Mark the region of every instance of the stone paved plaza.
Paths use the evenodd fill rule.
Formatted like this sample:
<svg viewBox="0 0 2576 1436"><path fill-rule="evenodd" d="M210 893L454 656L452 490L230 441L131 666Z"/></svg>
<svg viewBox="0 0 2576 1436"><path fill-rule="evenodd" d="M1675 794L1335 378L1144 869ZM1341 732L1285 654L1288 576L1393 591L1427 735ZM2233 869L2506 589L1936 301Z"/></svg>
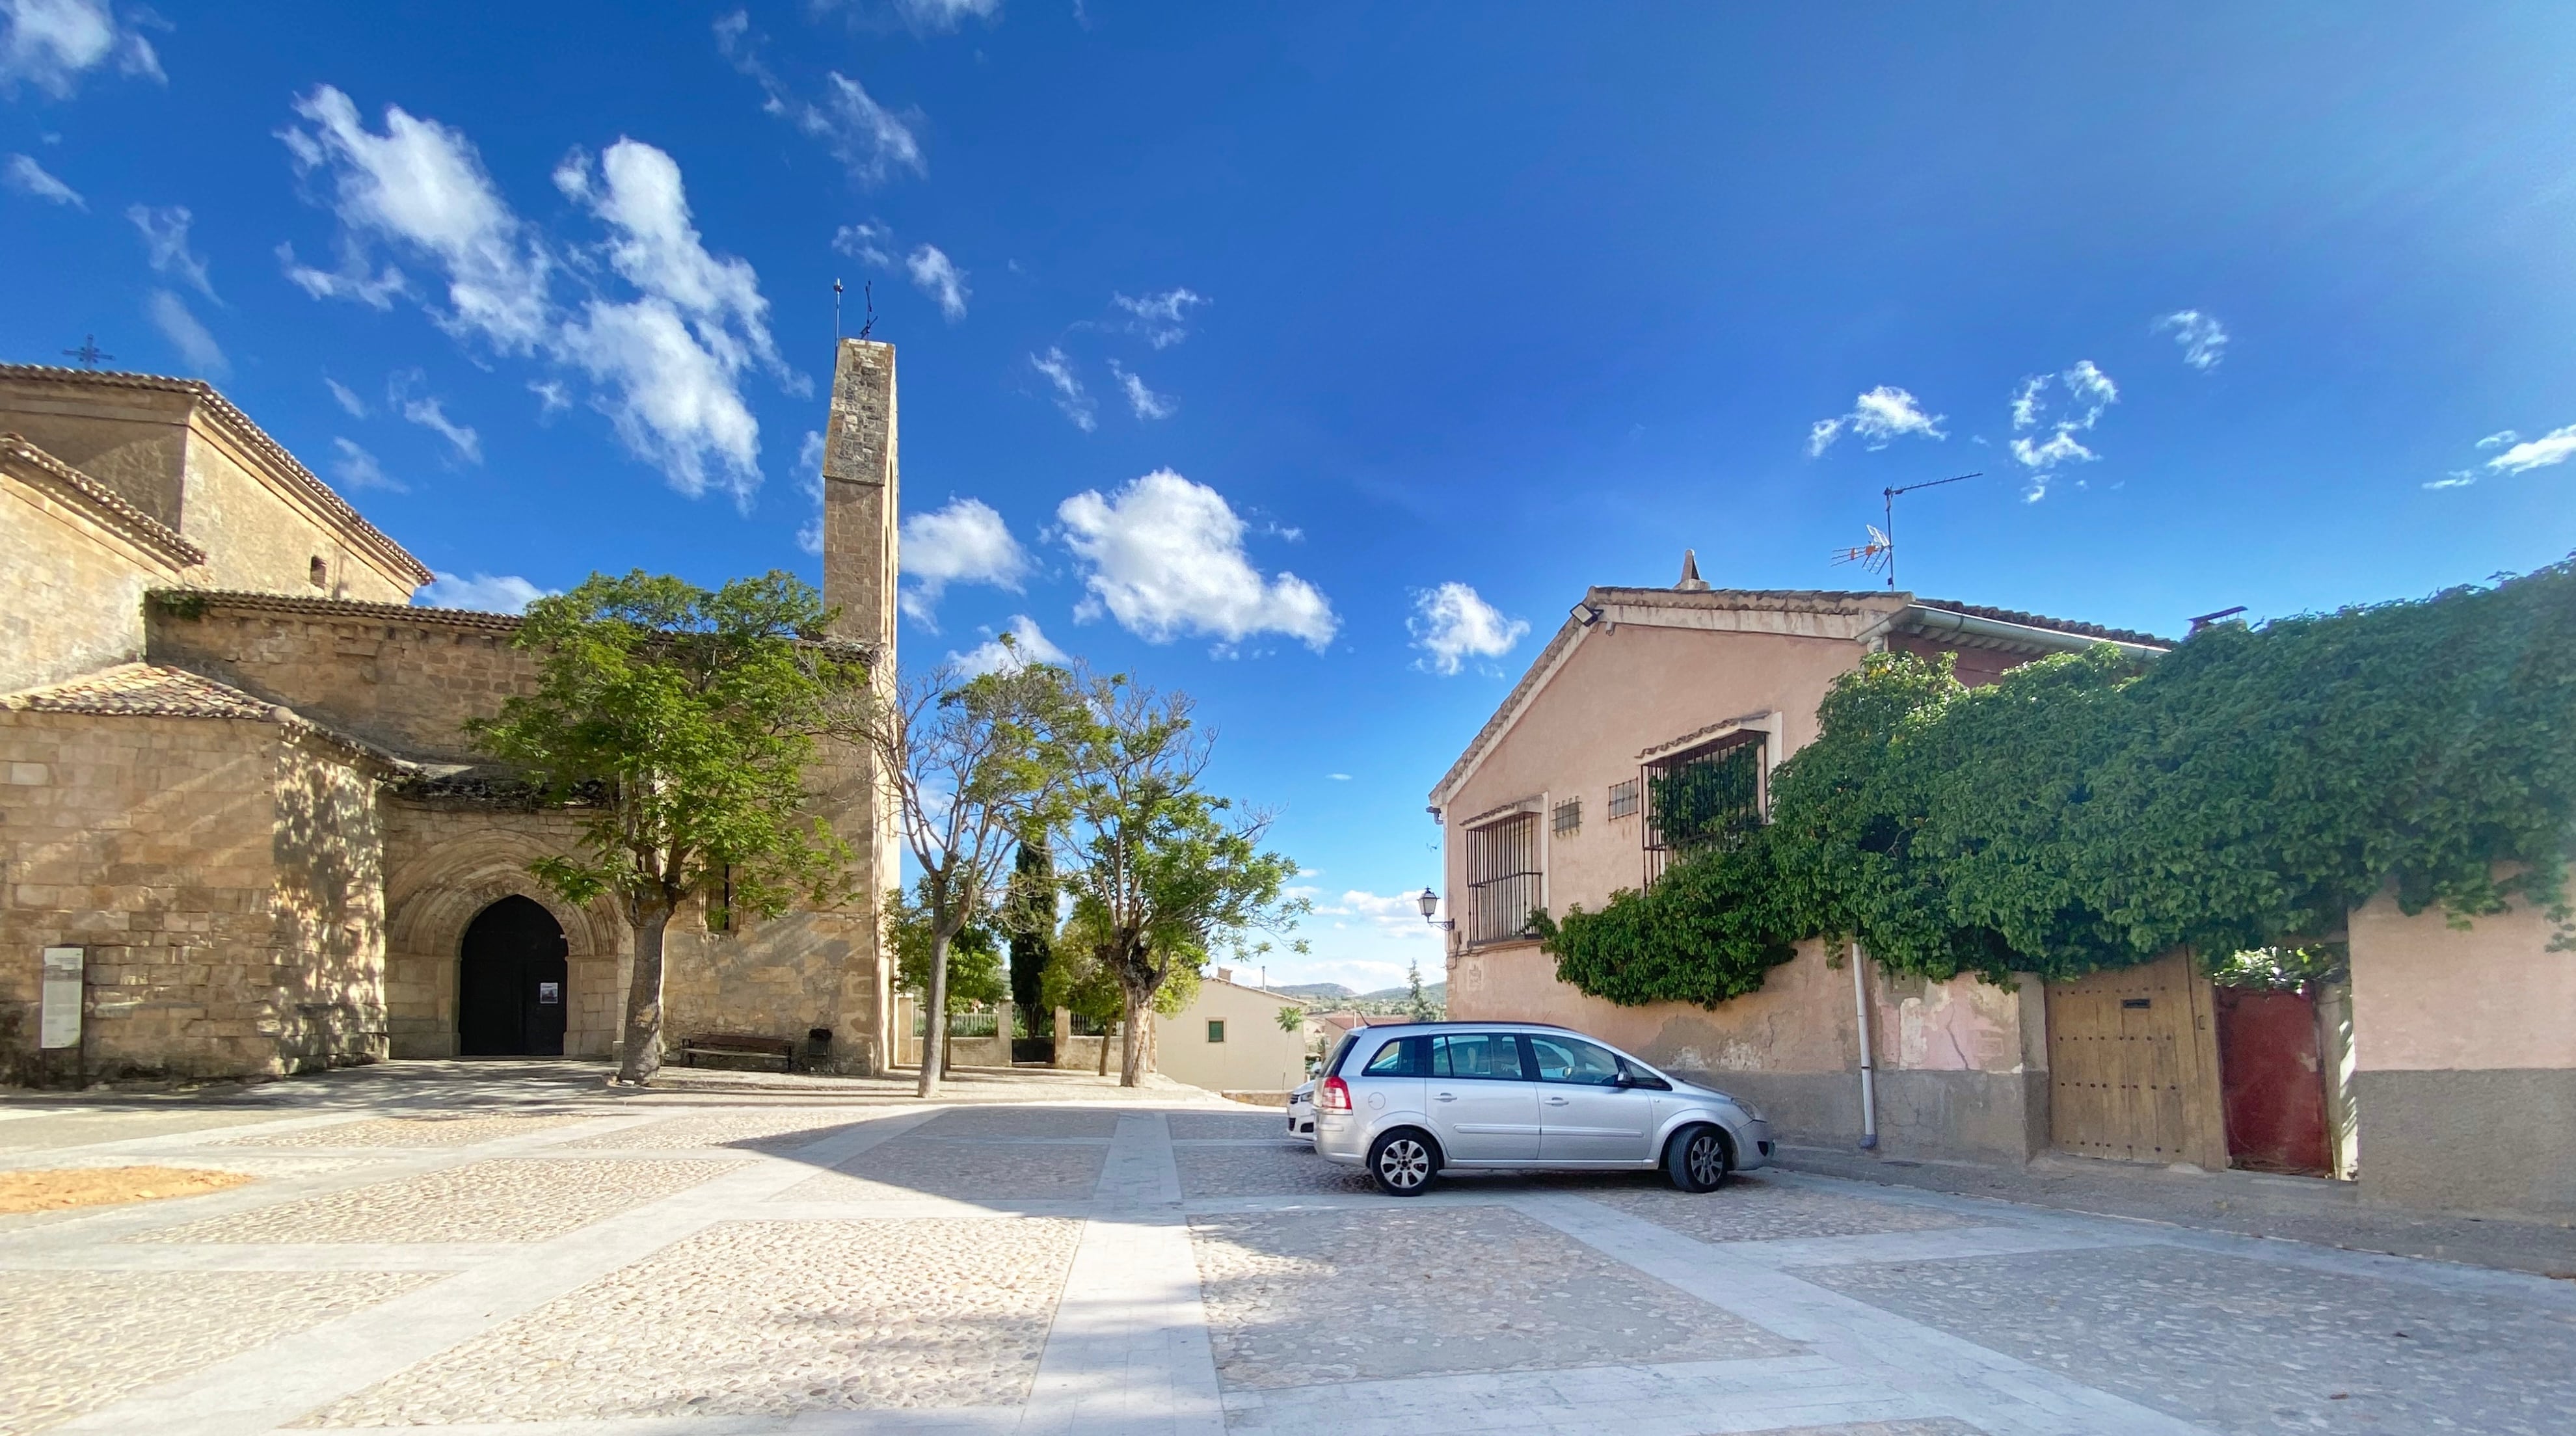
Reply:
<svg viewBox="0 0 2576 1436"><path fill-rule="evenodd" d="M955 1101L925 1108L878 1087L603 1095L594 1075L454 1064L268 1085L215 1103L0 1103L0 1170L155 1165L241 1171L252 1183L196 1197L0 1218L0 1433L368 1430L717 1436L721 1433L1579 1433L1631 1436L2095 1436L2099 1433L2484 1432L2560 1436L2576 1427L2576 1282L1793 1173L1764 1173L1691 1197L1644 1175L1480 1177L1392 1201L1280 1136L1278 1118L1167 1086L1138 1095L1084 1083L960 1084Z"/></svg>

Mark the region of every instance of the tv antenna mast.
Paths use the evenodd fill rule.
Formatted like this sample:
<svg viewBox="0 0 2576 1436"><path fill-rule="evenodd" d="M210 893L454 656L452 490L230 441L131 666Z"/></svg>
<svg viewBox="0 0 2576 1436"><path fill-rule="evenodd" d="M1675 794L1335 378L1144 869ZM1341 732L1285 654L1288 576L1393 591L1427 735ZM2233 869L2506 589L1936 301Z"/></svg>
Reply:
<svg viewBox="0 0 2576 1436"><path fill-rule="evenodd" d="M837 343L842 334L842 297L845 289L842 280L836 277L832 285L834 300L835 338Z"/></svg>
<svg viewBox="0 0 2576 1436"><path fill-rule="evenodd" d="M1891 591L1897 586L1893 512L1893 500L1897 496L1923 489L1947 485L1982 476L1981 471L1903 486L1890 486L1883 489L1883 527L1865 526L1869 537L1866 543L1838 551L1831 560L1835 563L1858 563L1868 571L1883 573Z"/></svg>

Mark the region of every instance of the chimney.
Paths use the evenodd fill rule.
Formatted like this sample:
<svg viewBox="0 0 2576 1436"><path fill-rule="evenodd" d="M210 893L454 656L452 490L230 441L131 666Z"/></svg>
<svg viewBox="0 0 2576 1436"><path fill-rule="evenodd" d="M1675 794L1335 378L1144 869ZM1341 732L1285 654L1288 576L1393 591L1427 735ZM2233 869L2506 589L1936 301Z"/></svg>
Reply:
<svg viewBox="0 0 2576 1436"><path fill-rule="evenodd" d="M1225 967L1219 967L1214 970L1214 974L1217 981L1230 984L1233 982L1233 970Z"/></svg>
<svg viewBox="0 0 2576 1436"><path fill-rule="evenodd" d="M1695 551L1686 548L1680 580L1674 585L1675 590L1684 592L1709 591L1711 586L1702 579L1696 566Z"/></svg>
<svg viewBox="0 0 2576 1436"><path fill-rule="evenodd" d="M846 338L838 348L823 462L823 597L841 613L830 631L833 638L876 647L885 663L892 661L895 646L899 477L894 347L885 343Z"/></svg>

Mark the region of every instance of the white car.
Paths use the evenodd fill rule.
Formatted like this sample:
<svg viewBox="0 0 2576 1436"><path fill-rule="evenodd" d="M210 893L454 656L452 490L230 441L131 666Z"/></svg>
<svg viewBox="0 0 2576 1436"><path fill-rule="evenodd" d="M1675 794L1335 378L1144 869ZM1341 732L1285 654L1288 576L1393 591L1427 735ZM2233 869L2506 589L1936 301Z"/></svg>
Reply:
<svg viewBox="0 0 2576 1436"><path fill-rule="evenodd" d="M1382 1191L1399 1197L1420 1194L1445 1169L1663 1170L1685 1192L1713 1191L1730 1172L1765 1166L1774 1154L1770 1127L1756 1108L1729 1094L1675 1079L1641 1060L1563 1028L1529 1023L1449 1022L1370 1027L1352 1033L1319 1075L1314 1094L1316 1151L1333 1162L1365 1166Z"/></svg>
<svg viewBox="0 0 2576 1436"><path fill-rule="evenodd" d="M1291 1138L1304 1140L1311 1148L1315 1139L1315 1113L1312 1100L1317 1081L1310 1079L1291 1092L1287 1104L1287 1120L1288 1134Z"/></svg>

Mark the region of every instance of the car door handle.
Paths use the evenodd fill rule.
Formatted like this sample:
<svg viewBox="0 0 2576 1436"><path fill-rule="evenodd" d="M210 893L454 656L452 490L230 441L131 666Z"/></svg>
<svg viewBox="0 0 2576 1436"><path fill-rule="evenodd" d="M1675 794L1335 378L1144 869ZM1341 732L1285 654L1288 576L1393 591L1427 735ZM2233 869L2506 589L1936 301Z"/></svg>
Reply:
<svg viewBox="0 0 2576 1436"><path fill-rule="evenodd" d="M1444 1092L1437 1094L1435 1100L1443 1102L1452 1102L1457 1100L1454 1094Z"/></svg>
<svg viewBox="0 0 2576 1436"><path fill-rule="evenodd" d="M1561 1096L1552 1096L1547 1099L1548 1105L1555 1106L1562 1106L1569 1105L1569 1099Z"/></svg>

